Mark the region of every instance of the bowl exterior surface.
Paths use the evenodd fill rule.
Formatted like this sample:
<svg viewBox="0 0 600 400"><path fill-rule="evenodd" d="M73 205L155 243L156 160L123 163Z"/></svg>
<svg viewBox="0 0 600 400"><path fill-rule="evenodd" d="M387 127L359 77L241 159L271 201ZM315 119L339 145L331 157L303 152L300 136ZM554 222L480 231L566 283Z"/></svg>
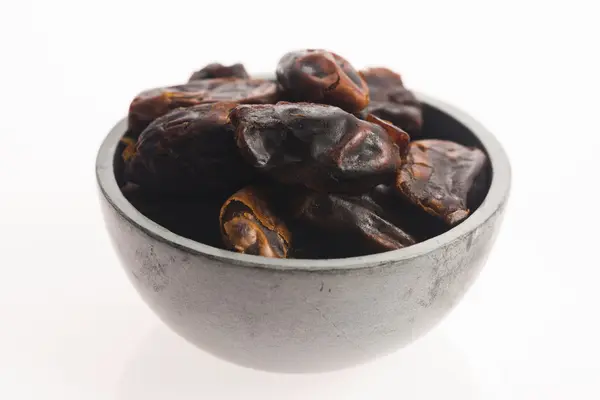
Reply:
<svg viewBox="0 0 600 400"><path fill-rule="evenodd" d="M358 364L391 352L413 341L431 329L460 299L472 283L482 267L496 236L503 211L502 207L481 226L460 239L415 258L347 270L278 270L235 265L201 254L193 254L159 240L142 231L120 215L106 199L102 198L104 215L111 238L127 275L143 299L160 318L177 333L202 349L231 362L258 369L286 372L312 372L338 369Z"/></svg>

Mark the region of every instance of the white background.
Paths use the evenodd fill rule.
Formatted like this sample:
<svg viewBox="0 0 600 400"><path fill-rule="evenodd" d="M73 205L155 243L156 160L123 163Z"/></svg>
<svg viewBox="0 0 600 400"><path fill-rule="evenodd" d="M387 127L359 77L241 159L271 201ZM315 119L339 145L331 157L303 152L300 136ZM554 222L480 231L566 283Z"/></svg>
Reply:
<svg viewBox="0 0 600 400"><path fill-rule="evenodd" d="M579 399L600 399L600 354L598 228L600 79L598 14L591 1L389 1L369 1L354 5L344 1L259 2L255 1L1 1L0 17L0 399L144 399ZM131 97L144 88L185 81L191 72L209 62L244 62L252 72L272 71L283 52L300 47L329 47L358 66L386 65L402 73L408 86L451 102L471 113L497 135L511 157L514 179L511 200L500 237L480 278L457 308L429 335L396 354L357 368L329 374L297 376L268 374L241 368L219 361L186 343L162 325L135 294L110 247L99 211L94 174L94 158L99 144L112 125L125 114Z"/></svg>

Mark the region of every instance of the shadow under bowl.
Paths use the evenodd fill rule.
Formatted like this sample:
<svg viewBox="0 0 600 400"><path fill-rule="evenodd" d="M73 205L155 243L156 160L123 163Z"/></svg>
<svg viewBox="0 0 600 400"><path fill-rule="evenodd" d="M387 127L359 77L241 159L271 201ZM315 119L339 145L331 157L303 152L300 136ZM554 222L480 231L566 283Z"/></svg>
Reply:
<svg viewBox="0 0 600 400"><path fill-rule="evenodd" d="M102 144L97 157L96 170L104 219L114 247L130 280L142 298L164 323L185 339L215 356L246 367L277 372L316 372L340 369L363 363L401 348L428 332L454 307L471 285L483 266L497 235L510 191L510 166L507 156L494 136L470 116L450 105L425 95L417 93L424 106L424 137L448 139L482 148L490 159L491 180L488 194L475 212L459 225L440 235L407 248L368 256L329 260L273 259L230 252L187 239L166 229L144 216L129 203L119 189L115 175L116 148L128 125L125 118L113 128Z"/></svg>

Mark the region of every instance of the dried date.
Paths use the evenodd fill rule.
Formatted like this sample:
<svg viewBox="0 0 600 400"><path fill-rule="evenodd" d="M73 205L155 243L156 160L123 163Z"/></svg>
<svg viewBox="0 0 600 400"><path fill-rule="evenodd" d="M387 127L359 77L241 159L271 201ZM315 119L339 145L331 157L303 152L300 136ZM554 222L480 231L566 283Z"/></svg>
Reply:
<svg viewBox="0 0 600 400"><path fill-rule="evenodd" d="M138 184L148 190L173 193L190 193L210 195L224 193L228 194L251 182L254 172L243 160L236 147L234 136L234 128L229 119L229 113L237 105L233 103L212 103L174 110L154 121L139 137L133 154L129 155L126 163L125 174L128 181Z"/></svg>
<svg viewBox="0 0 600 400"><path fill-rule="evenodd" d="M223 239L227 247L237 252L275 258L287 258L290 247L291 235L285 223L278 217L271 197L267 190L261 188L249 186L237 192L228 199L222 207L220 213L220 225Z"/></svg>
<svg viewBox="0 0 600 400"><path fill-rule="evenodd" d="M293 258L339 258L366 255L371 253L392 250L405 247L430 239L447 231L450 227L441 220L427 213L398 194L393 186L379 185L369 192L360 196L353 196L333 194L329 195L305 192L290 194L294 198L287 201L292 205L289 213L296 217L288 223L294 236Z"/></svg>
<svg viewBox="0 0 600 400"><path fill-rule="evenodd" d="M366 83L348 61L336 54L328 51L311 49L291 52L283 56L278 65L276 73L279 82L285 90L298 101L303 101L328 104L337 106L351 113L357 112L366 107L369 102L369 91Z"/></svg>
<svg viewBox="0 0 600 400"><path fill-rule="evenodd" d="M379 185L366 195L361 196L361 204L375 211L384 218L408 233L418 242L424 241L439 235L447 231L449 227L444 221L426 212L408 200L395 189L394 185Z"/></svg>
<svg viewBox="0 0 600 400"><path fill-rule="evenodd" d="M240 63L238 63L228 66L223 65L219 63L212 63L207 65L203 68L195 72L190 76L189 81L219 78L235 77L236 78L248 79L249 75L246 70L244 66Z"/></svg>
<svg viewBox="0 0 600 400"><path fill-rule="evenodd" d="M148 90L139 94L130 104L127 131L117 146L114 161L115 178L124 195L143 214L164 228L193 240L241 253L267 257L321 259L360 256L404 248L440 235L460 223L482 204L490 186L491 168L484 152L468 145L479 146L477 140L452 127L458 123L436 109L422 105L416 96L405 87L402 76L387 68L371 68L358 72L342 56L326 50L309 49L287 53L278 62L275 80L251 79L243 65L212 63L193 73L186 84ZM462 145L444 139L458 140Z"/></svg>
<svg viewBox="0 0 600 400"><path fill-rule="evenodd" d="M253 104L273 103L277 100L278 92L277 84L273 81L257 79L219 78L217 79L195 80L183 85L147 90L136 96L130 105L128 121L130 134L136 138L152 121L174 109L202 104L220 102L231 102Z"/></svg>
<svg viewBox="0 0 600 400"><path fill-rule="evenodd" d="M487 159L483 151L476 148L469 148L450 141L432 139L415 141L410 144L406 163L398 171L396 185L397 190L413 203L430 214L442 219L449 225L454 225L465 219L469 215L470 211L467 205L468 194L477 177L483 170Z"/></svg>
<svg viewBox="0 0 600 400"><path fill-rule="evenodd" d="M366 117L366 120L383 128L393 141L397 145L399 149L400 155L403 159L407 155L410 138L408 133L389 122L384 120L377 117L372 114L368 114Z"/></svg>
<svg viewBox="0 0 600 400"><path fill-rule="evenodd" d="M387 101L387 92L392 89L399 87L404 87L404 86L401 76L395 72L387 68L381 67L375 67L373 68L369 68L361 71L361 75L369 87L370 97L370 101Z"/></svg>
<svg viewBox="0 0 600 400"><path fill-rule="evenodd" d="M295 217L330 233L332 237L327 241L337 248L342 246L334 244L338 240L342 241L346 254L361 255L398 249L415 244L415 239L409 234L383 217L384 211L367 196L355 197L333 194L312 192L304 195L299 206L294 213Z"/></svg>
<svg viewBox="0 0 600 400"><path fill-rule="evenodd" d="M366 70L360 71L369 88L370 98L370 102L366 109L371 114L388 121L406 131L412 136L417 136L421 130L423 124L422 107L420 103L413 93L404 87L401 76L386 68L371 68Z"/></svg>
<svg viewBox="0 0 600 400"><path fill-rule="evenodd" d="M231 120L236 129L237 144L246 160L260 171L269 175L280 182L288 184L300 184L317 191L332 192L349 192L360 193L366 191L379 184L390 181L401 161L398 147L382 127L359 119L337 107L306 103L291 103L281 102L275 105L239 105L231 114Z"/></svg>

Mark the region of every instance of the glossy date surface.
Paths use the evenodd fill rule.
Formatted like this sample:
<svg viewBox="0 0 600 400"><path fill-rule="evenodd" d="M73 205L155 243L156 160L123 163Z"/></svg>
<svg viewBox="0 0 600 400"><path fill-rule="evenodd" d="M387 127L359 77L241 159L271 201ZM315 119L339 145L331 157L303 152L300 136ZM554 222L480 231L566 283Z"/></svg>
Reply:
<svg viewBox="0 0 600 400"><path fill-rule="evenodd" d="M313 192L304 194L294 214L297 218L328 232L333 236L345 243L348 254L359 255L399 249L416 243L415 239L408 233L385 218L385 211L367 196L357 197L333 194Z"/></svg>
<svg viewBox="0 0 600 400"><path fill-rule="evenodd" d="M335 105L351 113L357 112L365 108L369 102L369 91L366 83L360 75L347 60L336 54L325 50L309 49L289 53L282 57L278 65L276 73L278 81L282 86L295 100Z"/></svg>
<svg viewBox="0 0 600 400"><path fill-rule="evenodd" d="M212 63L207 65L201 69L195 72L190 76L189 81L209 79L220 78L233 77L246 79L250 77L244 66L240 63L233 64L229 66L224 65L219 63Z"/></svg>
<svg viewBox="0 0 600 400"><path fill-rule="evenodd" d="M487 160L485 153L479 149L466 147L450 141L432 139L428 140L413 141L410 145L406 163L398 171L396 186L398 191L414 204L430 214L442 219L449 225L454 225L463 220L469 215L470 211L467 205L468 195L477 177L483 170Z"/></svg>
<svg viewBox="0 0 600 400"><path fill-rule="evenodd" d="M241 152L248 162L258 170L267 174L283 184L300 184L315 190L327 192L364 192L377 185L389 181L399 165L400 161L399 149L382 126L361 120L337 107L316 104L281 102L275 105L257 105L239 106L231 113L231 120L236 129L236 140Z"/></svg>
<svg viewBox="0 0 600 400"><path fill-rule="evenodd" d="M137 184L144 188L161 192L203 194L208 195L224 193L229 194L252 181L253 171L243 160L237 149L234 138L234 128L228 116L236 103L213 103L174 110L154 121L139 137L132 155L127 155L125 174L127 180Z"/></svg>
<svg viewBox="0 0 600 400"><path fill-rule="evenodd" d="M371 68L360 72L369 86L370 101L366 109L367 112L385 120L389 121L396 126L404 130L412 136L417 137L421 130L423 123L422 107L415 95L409 90L405 88L402 79L400 75L386 68Z"/></svg>
<svg viewBox="0 0 600 400"><path fill-rule="evenodd" d="M169 87L151 89L143 92L134 98L130 105L128 118L130 135L136 137L154 120L174 109L202 104L220 102L230 102L255 104L272 103L277 100L278 90L276 83L271 81L259 79L229 78L194 80L186 84Z"/></svg>

